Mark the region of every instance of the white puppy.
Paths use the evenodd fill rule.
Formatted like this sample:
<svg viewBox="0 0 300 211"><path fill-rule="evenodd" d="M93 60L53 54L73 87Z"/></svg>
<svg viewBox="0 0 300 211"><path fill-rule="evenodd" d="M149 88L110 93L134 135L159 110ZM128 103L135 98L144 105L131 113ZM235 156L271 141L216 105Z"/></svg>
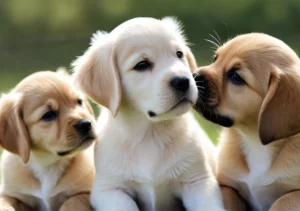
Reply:
<svg viewBox="0 0 300 211"><path fill-rule="evenodd" d="M188 112L197 99L197 90L191 71L197 67L193 56L185 41L180 25L173 18L165 18L161 20L150 18L135 18L120 25L110 33L98 32L93 36L90 48L73 64L76 77L79 85L91 99L104 106L99 121L100 137L95 150L96 179L93 186L91 200L93 207L98 211L135 211L139 210L154 211L181 210L175 199L180 199L184 208L189 211L196 210L208 210L213 211L224 210L220 190L213 172L213 159L214 147L202 129L199 128L191 113Z"/></svg>

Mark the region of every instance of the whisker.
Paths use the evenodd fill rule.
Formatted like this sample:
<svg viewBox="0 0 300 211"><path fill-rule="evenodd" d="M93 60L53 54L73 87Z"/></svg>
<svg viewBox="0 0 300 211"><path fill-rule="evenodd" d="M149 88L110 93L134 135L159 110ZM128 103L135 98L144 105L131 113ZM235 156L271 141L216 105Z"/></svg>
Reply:
<svg viewBox="0 0 300 211"><path fill-rule="evenodd" d="M216 35L218 38L218 39L221 46L222 41L220 37L216 31L214 30L213 30Z"/></svg>
<svg viewBox="0 0 300 211"><path fill-rule="evenodd" d="M205 41L209 42L215 46L217 48L219 48L219 45L213 41L208 39L205 39Z"/></svg>
<svg viewBox="0 0 300 211"><path fill-rule="evenodd" d="M216 42L219 46L221 45L220 41L215 37L211 34L208 35L211 36Z"/></svg>

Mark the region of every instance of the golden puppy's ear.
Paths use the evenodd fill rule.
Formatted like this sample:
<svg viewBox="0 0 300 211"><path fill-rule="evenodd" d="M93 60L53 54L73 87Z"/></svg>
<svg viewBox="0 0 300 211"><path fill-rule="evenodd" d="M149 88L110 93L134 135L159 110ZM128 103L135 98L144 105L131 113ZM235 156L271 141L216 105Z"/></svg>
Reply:
<svg viewBox="0 0 300 211"><path fill-rule="evenodd" d="M97 103L102 105L108 108L114 116L116 116L121 102L121 88L120 77L116 65L114 51L114 47L113 40L109 39L108 34L103 32L96 32L93 36L90 48L85 52L83 56L79 57L73 64L75 76L75 80L78 85L91 99Z"/></svg>
<svg viewBox="0 0 300 211"><path fill-rule="evenodd" d="M267 144L276 140L294 135L300 132L300 99L299 95L300 91L300 77L299 73L295 72L283 72L277 69L273 72L272 72L269 84L269 88L266 96L262 104L259 116L259 135L262 143Z"/></svg>
<svg viewBox="0 0 300 211"><path fill-rule="evenodd" d="M89 99L84 99L84 101L85 105L90 113L91 114L94 116L94 111L91 105L88 100Z"/></svg>
<svg viewBox="0 0 300 211"><path fill-rule="evenodd" d="M190 49L188 49L186 57L187 57L187 60L191 71L194 72L197 68L197 64L193 54L192 53Z"/></svg>
<svg viewBox="0 0 300 211"><path fill-rule="evenodd" d="M22 103L22 99L21 95L17 94L8 94L10 95L5 95L1 97L0 102L0 145L6 150L18 155L23 159L24 163L28 163L30 152L30 146L29 137L23 120L22 107L21 108Z"/></svg>

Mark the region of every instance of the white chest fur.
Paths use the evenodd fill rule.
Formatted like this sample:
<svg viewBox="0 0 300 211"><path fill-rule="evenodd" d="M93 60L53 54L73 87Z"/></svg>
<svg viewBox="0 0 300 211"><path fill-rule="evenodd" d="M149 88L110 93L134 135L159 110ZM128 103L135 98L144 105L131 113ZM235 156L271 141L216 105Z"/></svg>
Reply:
<svg viewBox="0 0 300 211"><path fill-rule="evenodd" d="M64 172L64 170L69 163L69 160L61 160L49 165L40 165L42 164L35 161L31 161L31 166L32 164L33 171L36 177L40 182L40 189L36 190L31 194L35 196L35 197L39 198L42 205L40 210L52 210L51 203L51 198L59 194L55 192L55 187Z"/></svg>
<svg viewBox="0 0 300 211"><path fill-rule="evenodd" d="M98 190L115 189L124 188L130 193L136 194L143 203L145 210L174 210L171 206L173 199L179 191L181 178L191 169L193 164L197 163L197 168L206 172L205 160L201 146L201 142L196 142L199 140L210 142L206 136L198 137L200 129L195 122L195 129L193 119L186 119L190 122L184 127L181 126L185 123L180 122L179 127L175 124L172 128L160 128L152 127L145 129L139 125L135 127L130 127L136 129L133 131L110 131L110 128L105 128L104 133L100 136L99 141L96 146L95 161L97 175L96 177ZM114 129L119 127L113 126Z"/></svg>
<svg viewBox="0 0 300 211"><path fill-rule="evenodd" d="M244 195L250 200L247 201L252 201L252 206L254 210L260 211L267 210L273 202L273 200L271 192L274 191L271 187L267 186L272 183L272 179L266 174L271 164L272 160L273 152L269 146L263 146L260 142L252 140L247 140L244 138L242 143L242 147L249 170L250 171L248 175L239 179L245 184L242 187Z"/></svg>

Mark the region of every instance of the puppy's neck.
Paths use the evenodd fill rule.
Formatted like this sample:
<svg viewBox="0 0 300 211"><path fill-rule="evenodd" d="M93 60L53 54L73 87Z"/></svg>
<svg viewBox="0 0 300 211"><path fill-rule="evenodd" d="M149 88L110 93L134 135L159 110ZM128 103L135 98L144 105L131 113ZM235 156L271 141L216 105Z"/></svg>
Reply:
<svg viewBox="0 0 300 211"><path fill-rule="evenodd" d="M233 129L234 130L241 136L242 140L244 140L250 142L254 144L262 145L259 137L258 130L258 125L255 123L251 123L253 124L241 124L237 126L234 126Z"/></svg>
<svg viewBox="0 0 300 211"><path fill-rule="evenodd" d="M162 139L171 140L170 138L173 134L167 132L170 131L174 131L174 127L178 127L177 131L181 129L180 125L184 124L186 114L183 115L174 119L165 120L161 121L152 121L146 117L146 115L139 111L131 109L120 108L118 115L114 119L110 114L106 113L110 111L104 110L105 113L101 114L99 121L101 122L106 118L108 118L109 125L115 130L118 129L120 134L123 134L124 141L131 140L133 136L135 141L136 139L136 143L142 142L146 137L153 136L154 140L156 138L154 136L159 135L161 143L164 143Z"/></svg>
<svg viewBox="0 0 300 211"><path fill-rule="evenodd" d="M44 150L31 150L30 154L30 158L28 163L34 171L44 171L51 168L53 166L58 166L60 165L65 166L69 164L72 159L71 157L62 157L55 155L48 151Z"/></svg>

